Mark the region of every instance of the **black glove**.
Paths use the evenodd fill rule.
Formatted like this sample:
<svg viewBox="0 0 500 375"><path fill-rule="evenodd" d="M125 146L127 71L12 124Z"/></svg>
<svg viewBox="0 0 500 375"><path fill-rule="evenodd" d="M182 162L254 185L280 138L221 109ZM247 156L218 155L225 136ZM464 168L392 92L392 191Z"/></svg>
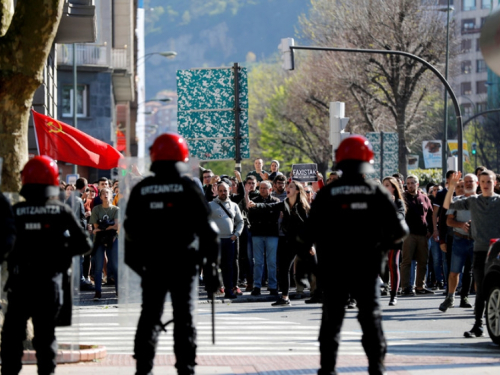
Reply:
<svg viewBox="0 0 500 375"><path fill-rule="evenodd" d="M214 293L221 288L222 284L221 270L220 270L219 266L214 263L207 263L203 269L203 280L205 284L205 289L210 297Z"/></svg>

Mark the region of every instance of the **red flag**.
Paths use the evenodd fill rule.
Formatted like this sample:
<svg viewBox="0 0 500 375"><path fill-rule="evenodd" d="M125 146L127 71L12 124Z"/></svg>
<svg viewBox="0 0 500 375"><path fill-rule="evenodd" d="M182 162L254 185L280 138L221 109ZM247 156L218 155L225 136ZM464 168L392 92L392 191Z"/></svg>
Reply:
<svg viewBox="0 0 500 375"><path fill-rule="evenodd" d="M119 160L123 156L120 152L110 145L104 142L94 138L71 126L36 112L32 110L40 155L47 155L54 159L81 166L86 166L106 170L114 168L118 166Z"/></svg>

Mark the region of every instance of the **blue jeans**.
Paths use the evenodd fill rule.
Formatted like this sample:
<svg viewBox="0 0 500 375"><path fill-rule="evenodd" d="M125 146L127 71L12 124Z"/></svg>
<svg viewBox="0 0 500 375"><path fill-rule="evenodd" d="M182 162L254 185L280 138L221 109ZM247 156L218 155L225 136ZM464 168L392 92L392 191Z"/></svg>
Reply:
<svg viewBox="0 0 500 375"><path fill-rule="evenodd" d="M107 278L113 278L115 282L115 290L118 291L118 238L116 238L113 243L112 248L107 248L103 245L98 245L98 246L93 257L95 261L94 279L95 283L95 288L96 292L102 292L102 274L104 263L104 258L105 252L108 258L107 269Z"/></svg>
<svg viewBox="0 0 500 375"><path fill-rule="evenodd" d="M410 274L410 286L415 287L415 279L417 263L415 260L413 260L411 261Z"/></svg>
<svg viewBox="0 0 500 375"><path fill-rule="evenodd" d="M433 268L436 282L447 282L446 278L448 274L448 267L446 258L445 253L441 250L438 242L436 242L432 236L429 240L429 248L431 252L433 261Z"/></svg>
<svg viewBox="0 0 500 375"><path fill-rule="evenodd" d="M465 239L454 235L453 238L453 249L450 270L450 272L457 273L462 273L466 262L468 257L472 264L473 256L474 240Z"/></svg>
<svg viewBox="0 0 500 375"><path fill-rule="evenodd" d="M278 286L277 281L277 276L276 272L277 268L277 260L276 258L278 242L278 237L270 236L256 236L252 236L254 258L255 262L254 267L254 287L261 288L262 284L262 277L264 269L264 256L266 260L268 276L268 287L271 289L277 289Z"/></svg>
<svg viewBox="0 0 500 375"><path fill-rule="evenodd" d="M245 234L246 232L247 244L247 251L248 267L248 271L247 280L250 284L250 282L253 278L254 268L254 261L253 246L252 235L250 230L245 225L244 230Z"/></svg>

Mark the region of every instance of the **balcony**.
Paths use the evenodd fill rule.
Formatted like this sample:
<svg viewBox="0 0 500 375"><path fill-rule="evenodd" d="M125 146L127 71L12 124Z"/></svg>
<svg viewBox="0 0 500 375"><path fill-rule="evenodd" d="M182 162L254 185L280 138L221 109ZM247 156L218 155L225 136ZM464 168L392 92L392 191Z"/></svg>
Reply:
<svg viewBox="0 0 500 375"><path fill-rule="evenodd" d="M469 34L471 34L480 33L481 29L482 28L472 27L462 27L461 32L462 35Z"/></svg>
<svg viewBox="0 0 500 375"><path fill-rule="evenodd" d="M83 66L108 67L109 64L106 46L83 44L76 44L76 66ZM73 45L64 44L59 46L57 53L57 61L58 65L73 65Z"/></svg>
<svg viewBox="0 0 500 375"><path fill-rule="evenodd" d="M125 70L129 70L129 61L128 50L126 49L119 49L116 48L112 49L112 66L114 69Z"/></svg>

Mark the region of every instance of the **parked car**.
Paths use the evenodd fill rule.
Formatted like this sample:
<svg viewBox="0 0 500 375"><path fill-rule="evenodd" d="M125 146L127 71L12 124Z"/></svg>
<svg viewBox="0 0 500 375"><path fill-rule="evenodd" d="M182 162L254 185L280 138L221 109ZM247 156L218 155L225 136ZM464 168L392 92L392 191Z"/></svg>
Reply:
<svg viewBox="0 0 500 375"><path fill-rule="evenodd" d="M485 268L485 276L483 284L483 288L486 298L486 323L488 332L493 342L500 345L500 239L492 239L490 242L490 246L487 257Z"/></svg>

